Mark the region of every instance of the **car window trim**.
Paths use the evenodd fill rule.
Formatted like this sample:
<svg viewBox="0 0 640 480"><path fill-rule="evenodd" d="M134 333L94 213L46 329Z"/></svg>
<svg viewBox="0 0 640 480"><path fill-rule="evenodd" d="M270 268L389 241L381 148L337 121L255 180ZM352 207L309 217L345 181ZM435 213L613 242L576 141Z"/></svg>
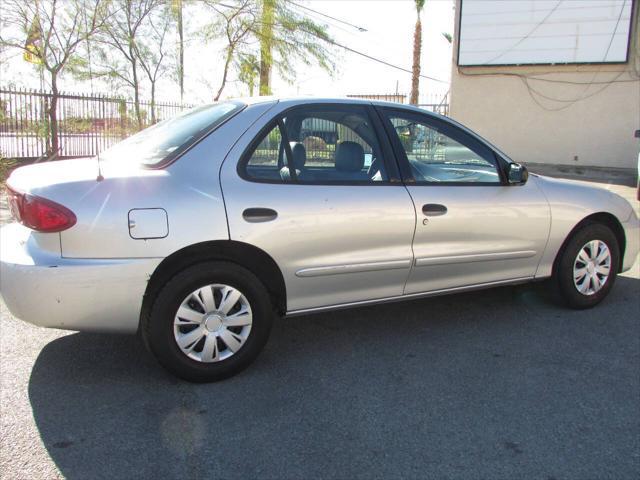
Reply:
<svg viewBox="0 0 640 480"><path fill-rule="evenodd" d="M284 148L285 155L286 159L286 165L289 171L290 178L292 183L298 183L297 172L293 161L293 157L292 150L290 145L288 136L283 119L280 115L277 120L277 125L280 130L281 134L281 141Z"/></svg>
<svg viewBox="0 0 640 480"><path fill-rule="evenodd" d="M372 104L367 106L367 110L372 123L372 127L380 145L383 156L382 160L385 166L388 179L387 183L394 184L402 184L400 172L398 165L398 160L390 142L382 120L376 108Z"/></svg>
<svg viewBox="0 0 640 480"><path fill-rule="evenodd" d="M376 107L382 119L385 130L397 158L403 182L411 185L434 186L503 186L507 185L504 169L505 169L504 160L491 147L445 119L433 117L427 114L394 107ZM458 182L454 181L438 182L419 181L415 179L409 160L390 119L393 114L406 119L415 119L451 138L445 130L448 129L456 132L464 139L465 143L458 142L495 166L499 176L500 182ZM491 155L495 163L491 162L486 156L478 152L466 143L477 145L487 150ZM438 124L446 128L438 128Z"/></svg>
<svg viewBox="0 0 640 480"><path fill-rule="evenodd" d="M403 186L400 173L397 168L397 162L396 157L380 118L372 104L318 103L307 103L299 105L294 105L277 114L265 124L241 155L236 168L237 173L243 180L254 183L276 184L283 185L335 186L385 186L392 185ZM290 112L301 109L322 110L329 110L336 109L357 111L358 107L365 111L371 123L374 134L380 145L383 155L383 162L387 173L388 181L349 181L351 180L312 182L286 182L282 180L252 178L247 175L246 168L251 157L257 147L267 133L278 125Z"/></svg>

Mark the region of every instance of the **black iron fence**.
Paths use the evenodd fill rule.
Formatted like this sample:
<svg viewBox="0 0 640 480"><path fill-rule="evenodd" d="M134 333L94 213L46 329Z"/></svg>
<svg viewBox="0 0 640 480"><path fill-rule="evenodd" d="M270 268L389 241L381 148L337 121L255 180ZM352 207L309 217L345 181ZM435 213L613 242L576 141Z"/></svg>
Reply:
<svg viewBox="0 0 640 480"><path fill-rule="evenodd" d="M177 103L157 102L153 105L147 101L140 102L140 123L135 112L134 101L102 95L69 94L65 93L58 96L57 112L59 148L56 157L61 158L92 156L137 131L150 125L155 112L156 122L174 116L191 105L182 105ZM25 89L0 89L0 154L5 157L26 160L33 160L47 155L50 148L52 132L47 113L51 105L52 93Z"/></svg>
<svg viewBox="0 0 640 480"><path fill-rule="evenodd" d="M426 95L419 97L418 107L443 115L448 116L449 112L449 95L448 93L443 96L439 95ZM389 94L359 94L347 95L348 97L364 99L385 101L404 104L409 104L410 95L395 93L391 93Z"/></svg>
<svg viewBox="0 0 640 480"><path fill-rule="evenodd" d="M95 155L124 138L150 125L154 117L157 122L174 116L191 105L167 102L157 102L153 105L148 101L140 101L140 120L136 114L134 102L126 99L96 94L71 94L66 93L58 95L57 114L58 151L55 156L60 159ZM28 161L51 155L52 128L47 114L51 106L52 92L21 89L0 89L0 156ZM445 115L449 113L448 95L441 97L433 95L421 97L418 106ZM377 94L373 95L348 95L352 97L389 101L399 103L408 103L408 94Z"/></svg>

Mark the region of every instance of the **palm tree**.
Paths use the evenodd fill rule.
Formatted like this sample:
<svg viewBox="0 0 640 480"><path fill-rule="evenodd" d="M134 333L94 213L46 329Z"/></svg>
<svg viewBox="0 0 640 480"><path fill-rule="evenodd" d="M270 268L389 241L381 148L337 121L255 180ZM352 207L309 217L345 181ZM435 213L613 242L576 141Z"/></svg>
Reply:
<svg viewBox="0 0 640 480"><path fill-rule="evenodd" d="M261 5L262 13L256 27L252 29L252 34L258 39L260 47L259 68L259 95L270 95L272 71L273 66L283 79L292 82L295 78L296 72L291 66L299 62L307 67L315 63L330 74L334 72L334 57L332 47L334 43L328 32L328 26L317 22L302 14L294 8L297 4L286 0L254 0L254 4Z"/></svg>
<svg viewBox="0 0 640 480"><path fill-rule="evenodd" d="M271 95L271 76L273 40L274 20L276 5L276 0L263 0L262 7L262 25L260 35L260 42L259 95Z"/></svg>
<svg viewBox="0 0 640 480"><path fill-rule="evenodd" d="M415 0L417 17L414 34L413 59L412 74L412 85L411 90L410 103L414 105L418 104L419 88L420 65L421 51L421 44L422 28L420 15L426 0Z"/></svg>

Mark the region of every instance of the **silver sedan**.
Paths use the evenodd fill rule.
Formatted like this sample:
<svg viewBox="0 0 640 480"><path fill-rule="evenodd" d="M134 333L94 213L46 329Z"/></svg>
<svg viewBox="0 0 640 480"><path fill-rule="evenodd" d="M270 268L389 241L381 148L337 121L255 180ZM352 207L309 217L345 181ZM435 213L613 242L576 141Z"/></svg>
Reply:
<svg viewBox="0 0 640 480"><path fill-rule="evenodd" d="M8 181L10 205L16 222L1 229L1 292L9 309L18 318L45 327L102 332L139 332L159 362L176 375L191 381L214 381L233 375L251 363L266 343L275 315L292 315L547 279L568 307L589 309L604 299L613 287L617 274L630 268L639 252L639 221L628 202L609 191L533 175L485 140L453 120L415 108L389 103L334 99L284 99L262 98L203 106L149 128L94 158L39 164L16 169Z"/></svg>

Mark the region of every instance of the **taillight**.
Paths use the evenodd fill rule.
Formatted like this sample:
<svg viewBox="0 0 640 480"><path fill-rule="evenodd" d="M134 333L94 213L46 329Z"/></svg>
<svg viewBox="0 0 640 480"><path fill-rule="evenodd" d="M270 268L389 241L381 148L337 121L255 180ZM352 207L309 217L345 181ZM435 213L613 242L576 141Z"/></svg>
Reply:
<svg viewBox="0 0 640 480"><path fill-rule="evenodd" d="M8 191L8 197L10 209L13 216L16 220L29 228L41 232L60 232L74 226L77 220L75 214L67 208L57 203L47 199L32 195L18 192L9 188Z"/></svg>

